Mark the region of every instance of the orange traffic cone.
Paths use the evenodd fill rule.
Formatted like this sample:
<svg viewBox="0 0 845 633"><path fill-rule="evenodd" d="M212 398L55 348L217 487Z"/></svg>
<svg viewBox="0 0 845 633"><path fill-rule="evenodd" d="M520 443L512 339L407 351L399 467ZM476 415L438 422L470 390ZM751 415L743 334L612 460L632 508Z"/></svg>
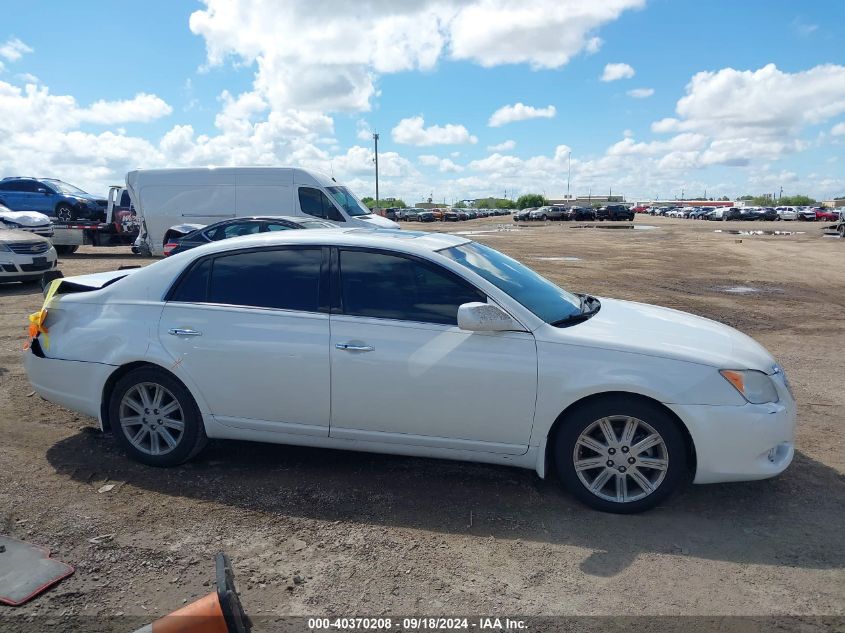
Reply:
<svg viewBox="0 0 845 633"><path fill-rule="evenodd" d="M217 591L209 594L180 609L169 614L139 629L134 633L249 633L252 625L245 613L235 590L231 566L227 556L221 552L216 558Z"/></svg>

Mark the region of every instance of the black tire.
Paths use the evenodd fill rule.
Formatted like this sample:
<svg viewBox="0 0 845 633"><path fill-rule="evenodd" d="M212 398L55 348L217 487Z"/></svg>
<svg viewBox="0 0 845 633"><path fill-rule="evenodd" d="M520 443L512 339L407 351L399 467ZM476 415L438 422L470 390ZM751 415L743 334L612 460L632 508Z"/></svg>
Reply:
<svg viewBox="0 0 845 633"><path fill-rule="evenodd" d="M840 225L838 231L841 238L845 239L845 224L841 224L843 225Z"/></svg>
<svg viewBox="0 0 845 633"><path fill-rule="evenodd" d="M65 203L61 203L57 205L55 211L55 215L57 219L63 222L70 222L76 219L76 215L72 207Z"/></svg>
<svg viewBox="0 0 845 633"><path fill-rule="evenodd" d="M69 255L75 253L78 249L78 245L55 245L54 247L58 255Z"/></svg>
<svg viewBox="0 0 845 633"><path fill-rule="evenodd" d="M686 440L677 422L657 404L631 396L615 395L591 401L578 408L563 420L553 446L556 469L563 485L582 502L595 509L611 513L628 514L641 512L655 507L679 489L689 478ZM651 427L662 439L668 465L661 480L659 472L644 467L657 483L654 491L641 498L625 502L612 501L593 493L581 479L575 467L575 455L576 445L582 433L597 421L603 418L616 416L635 418ZM613 474L617 477L616 470L623 466L641 473L639 469L623 462L613 465ZM607 456L608 460L614 459L619 461L624 449L621 444L612 456ZM604 465L586 472L585 477L593 475L596 470L606 470ZM622 422L613 422L620 437ZM640 432L652 433L640 426L635 437L641 437ZM634 481L632 474L622 477L626 482ZM646 491L634 482L635 486L632 491ZM599 452L581 458L600 457ZM615 484L616 478L608 479L608 485ZM607 488L602 487L598 491L607 493ZM626 450L629 456L626 461L634 458Z"/></svg>
<svg viewBox="0 0 845 633"><path fill-rule="evenodd" d="M176 466L195 457L206 445L207 439L201 415L195 401L185 386L171 375L162 370L150 367L132 370L117 381L109 397L108 409L112 432L120 448L132 459L151 466L162 467ZM120 420L121 401L128 392L141 383L151 383L164 387L180 405L184 429L177 441L176 446L164 454L154 455L139 450L130 440Z"/></svg>

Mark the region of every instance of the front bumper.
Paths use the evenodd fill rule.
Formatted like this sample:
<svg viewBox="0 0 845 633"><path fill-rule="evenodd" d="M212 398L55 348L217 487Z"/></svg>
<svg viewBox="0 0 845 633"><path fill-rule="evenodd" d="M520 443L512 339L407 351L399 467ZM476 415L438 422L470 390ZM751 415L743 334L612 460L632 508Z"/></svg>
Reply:
<svg viewBox="0 0 845 633"><path fill-rule="evenodd" d="M45 399L74 411L99 419L103 388L109 376L116 368L110 365L88 362L63 360L37 356L31 349L24 353L23 362L29 381L36 392Z"/></svg>
<svg viewBox="0 0 845 633"><path fill-rule="evenodd" d="M760 405L748 404L737 406L688 405L667 404L685 423L693 441L696 455L696 468L694 483L712 483L766 479L779 475L787 468L793 459L796 412L793 399L782 394L779 402Z"/></svg>
<svg viewBox="0 0 845 633"><path fill-rule="evenodd" d="M45 263L40 264L36 264L32 258L24 259L18 255L14 257L3 257L4 253L0 253L0 282L26 281L40 278L45 272L56 269L57 265L57 259L48 257Z"/></svg>

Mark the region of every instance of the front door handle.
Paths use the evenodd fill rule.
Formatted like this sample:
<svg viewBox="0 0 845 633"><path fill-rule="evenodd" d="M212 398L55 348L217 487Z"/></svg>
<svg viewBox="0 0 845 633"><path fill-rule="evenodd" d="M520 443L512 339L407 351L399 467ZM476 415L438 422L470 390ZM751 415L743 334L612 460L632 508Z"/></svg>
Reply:
<svg viewBox="0 0 845 633"><path fill-rule="evenodd" d="M201 336L202 332L191 329L176 328L172 328L168 331L170 335L179 336Z"/></svg>
<svg viewBox="0 0 845 633"><path fill-rule="evenodd" d="M365 345L360 345L341 343L336 343L335 348L341 350L348 351L367 352L374 351L375 348L373 346Z"/></svg>

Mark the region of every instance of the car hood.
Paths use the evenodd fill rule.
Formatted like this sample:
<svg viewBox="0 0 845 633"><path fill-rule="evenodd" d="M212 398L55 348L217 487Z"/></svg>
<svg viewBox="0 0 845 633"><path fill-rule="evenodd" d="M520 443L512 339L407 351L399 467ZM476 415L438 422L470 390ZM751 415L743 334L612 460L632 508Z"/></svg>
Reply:
<svg viewBox="0 0 845 633"><path fill-rule="evenodd" d="M7 220L26 227L35 227L49 225L50 221L49 217L41 213L32 211L4 211L0 211L0 220Z"/></svg>
<svg viewBox="0 0 845 633"><path fill-rule="evenodd" d="M601 348L697 363L725 369L752 369L771 373L776 362L769 352L752 338L726 325L701 317L680 311L647 304L605 298L601 298L601 308L597 314L585 322L565 328L543 327L544 336L553 341Z"/></svg>
<svg viewBox="0 0 845 633"><path fill-rule="evenodd" d="M38 242L43 241L49 243L49 239L30 232L19 230L8 229L0 228L0 242L6 243L15 242Z"/></svg>
<svg viewBox="0 0 845 633"><path fill-rule="evenodd" d="M363 220L378 228L398 229L402 227L398 223L386 218L372 214L368 215L356 216L356 219Z"/></svg>

